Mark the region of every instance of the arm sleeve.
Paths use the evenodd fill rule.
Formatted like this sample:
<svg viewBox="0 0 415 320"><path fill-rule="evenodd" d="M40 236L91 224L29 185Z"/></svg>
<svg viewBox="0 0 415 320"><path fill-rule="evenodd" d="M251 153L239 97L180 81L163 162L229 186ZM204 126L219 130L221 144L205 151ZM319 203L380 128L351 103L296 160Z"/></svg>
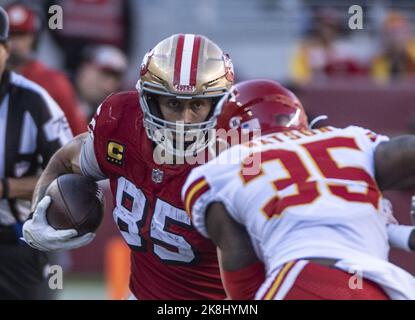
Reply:
<svg viewBox="0 0 415 320"><path fill-rule="evenodd" d="M93 178L96 180L102 180L107 179L105 175L101 170L95 155L93 137L90 133L85 140L81 150L80 159L79 158L80 167L82 174Z"/></svg>
<svg viewBox="0 0 415 320"><path fill-rule="evenodd" d="M387 230L389 241L389 243L391 247L404 250L410 252L411 250L409 243L410 238L412 233L415 228L414 226L408 226L402 225L390 224L387 226Z"/></svg>
<svg viewBox="0 0 415 320"><path fill-rule="evenodd" d="M126 175L122 164L115 165L108 161L109 157L108 149L110 141L115 140L122 144L128 144L124 139L126 135L131 134L122 127L124 107L123 101L120 101L120 95L114 94L105 99L103 103L98 107L88 126L88 130L89 136L85 143L81 156L80 163L82 163L84 174L89 175L95 178L107 178L111 179ZM125 145L125 149L128 147Z"/></svg>
<svg viewBox="0 0 415 320"><path fill-rule="evenodd" d="M360 134L364 137L366 145L371 149L372 153L377 147L380 143L384 142L389 141L389 137L388 137L384 135L378 134L372 131L371 130L356 126L350 126L347 128L353 130L356 134Z"/></svg>

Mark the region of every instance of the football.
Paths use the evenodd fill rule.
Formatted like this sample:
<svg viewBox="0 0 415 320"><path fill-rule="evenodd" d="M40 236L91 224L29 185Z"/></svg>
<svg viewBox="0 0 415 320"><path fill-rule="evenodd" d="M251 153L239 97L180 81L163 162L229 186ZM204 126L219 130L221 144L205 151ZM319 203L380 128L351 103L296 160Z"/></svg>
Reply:
<svg viewBox="0 0 415 320"><path fill-rule="evenodd" d="M45 194L50 196L52 201L46 212L46 218L50 226L57 230L66 229L76 229L78 232L78 236L91 232L95 232L102 220L104 211L103 204L103 194L94 180L88 177L77 174L67 174L59 177L52 182L48 187Z"/></svg>

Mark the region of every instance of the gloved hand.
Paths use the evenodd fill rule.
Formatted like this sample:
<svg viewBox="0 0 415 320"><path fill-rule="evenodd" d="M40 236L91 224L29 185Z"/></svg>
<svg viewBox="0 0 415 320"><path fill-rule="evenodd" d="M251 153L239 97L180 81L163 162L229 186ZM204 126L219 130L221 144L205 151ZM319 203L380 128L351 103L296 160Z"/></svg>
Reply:
<svg viewBox="0 0 415 320"><path fill-rule="evenodd" d="M77 237L78 232L74 229L60 230L56 230L47 223L46 215L46 211L51 202L51 198L49 196L45 196L38 204L32 218L26 221L23 226L23 235L25 242L34 248L43 251L47 251L54 252L73 249L87 245L94 239L95 235L94 233L88 233L80 237Z"/></svg>

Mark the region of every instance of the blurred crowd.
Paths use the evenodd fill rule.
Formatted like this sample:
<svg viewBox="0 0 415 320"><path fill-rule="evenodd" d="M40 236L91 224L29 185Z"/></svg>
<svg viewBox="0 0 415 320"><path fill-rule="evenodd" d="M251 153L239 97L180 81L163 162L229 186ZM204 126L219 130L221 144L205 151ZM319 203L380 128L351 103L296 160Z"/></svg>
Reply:
<svg viewBox="0 0 415 320"><path fill-rule="evenodd" d="M316 81L339 79L352 79L356 77L373 80L379 83L389 83L393 81L407 80L413 78L415 74L415 40L412 26L405 13L394 10L388 10L382 19L380 27L375 33L375 44L372 49L362 56L359 48L354 45L350 33L366 32L357 30L351 32L342 14L334 8L324 7L315 10L307 35L300 42L293 57L291 67L291 79L298 84L305 84Z"/></svg>
<svg viewBox="0 0 415 320"><path fill-rule="evenodd" d="M127 74L141 57L131 57L132 47L139 30L133 30L132 17L132 6L136 5L130 0L103 0L27 1L1 0L0 4L7 9L10 19L12 54L9 60L10 68L41 84L45 88L64 110L75 134L81 132L97 107L109 93L123 89L131 89L134 84L132 79L128 79ZM298 38L296 47L289 61L284 61L283 65L289 65L289 79L276 79L290 82L295 85L302 85L336 79L364 79L380 84L385 84L413 78L415 71L415 39L411 22L405 12L392 9L385 9L376 25L377 30L349 30L347 19L351 16L337 6L310 6L310 18L300 22L304 27L304 35ZM47 27L48 7L57 4L64 8L64 28L53 30ZM58 62L59 70L50 69L51 61L40 61L35 57L44 55L37 55L40 40L45 33L50 40L47 57ZM369 42L369 50L361 50L355 41L357 35L364 35ZM368 10L364 9L364 18L367 22ZM56 50L49 50L50 45Z"/></svg>
<svg viewBox="0 0 415 320"><path fill-rule="evenodd" d="M127 69L127 61L130 27L128 23L129 19L128 1L119 0L97 1L77 1L66 0L64 5L62 1L54 1L50 3L43 1L8 1L4 7L9 16L11 53L8 62L8 68L43 86L65 112L72 130L75 135L85 131L88 122L101 102L110 94L125 88L125 73ZM38 59L37 51L41 34L48 32L54 44L58 49L58 54L63 62L59 70L51 68L49 63ZM47 27L46 13L51 4L56 4L64 6L64 18L65 28L52 30Z"/></svg>

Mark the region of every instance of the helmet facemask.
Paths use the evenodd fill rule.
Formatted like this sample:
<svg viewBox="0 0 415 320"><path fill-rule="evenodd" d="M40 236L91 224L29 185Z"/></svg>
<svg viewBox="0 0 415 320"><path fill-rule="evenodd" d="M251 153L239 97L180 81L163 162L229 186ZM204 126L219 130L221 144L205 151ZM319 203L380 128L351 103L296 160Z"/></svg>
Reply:
<svg viewBox="0 0 415 320"><path fill-rule="evenodd" d="M216 107L219 98L212 98L212 105L208 115L204 121L190 124L179 121L174 122L164 119L160 107L156 94L146 92L144 88L143 92L140 96L140 103L142 107L147 112L144 112L144 126L149 138L173 156L182 157L194 156L214 142L213 130L216 126L218 111Z"/></svg>
<svg viewBox="0 0 415 320"><path fill-rule="evenodd" d="M217 101L227 93L233 83L233 68L231 59L214 43L204 36L187 34L176 34L162 41L146 54L141 65L140 78L136 86L140 96L140 104L143 111L143 121L148 137L167 152L177 157L194 156L214 142L214 135L209 133L215 128L218 114ZM201 99L212 99L212 106L208 114L202 122L194 123L185 123L181 121L168 121L162 114L158 100L160 96L169 97L180 100Z"/></svg>

